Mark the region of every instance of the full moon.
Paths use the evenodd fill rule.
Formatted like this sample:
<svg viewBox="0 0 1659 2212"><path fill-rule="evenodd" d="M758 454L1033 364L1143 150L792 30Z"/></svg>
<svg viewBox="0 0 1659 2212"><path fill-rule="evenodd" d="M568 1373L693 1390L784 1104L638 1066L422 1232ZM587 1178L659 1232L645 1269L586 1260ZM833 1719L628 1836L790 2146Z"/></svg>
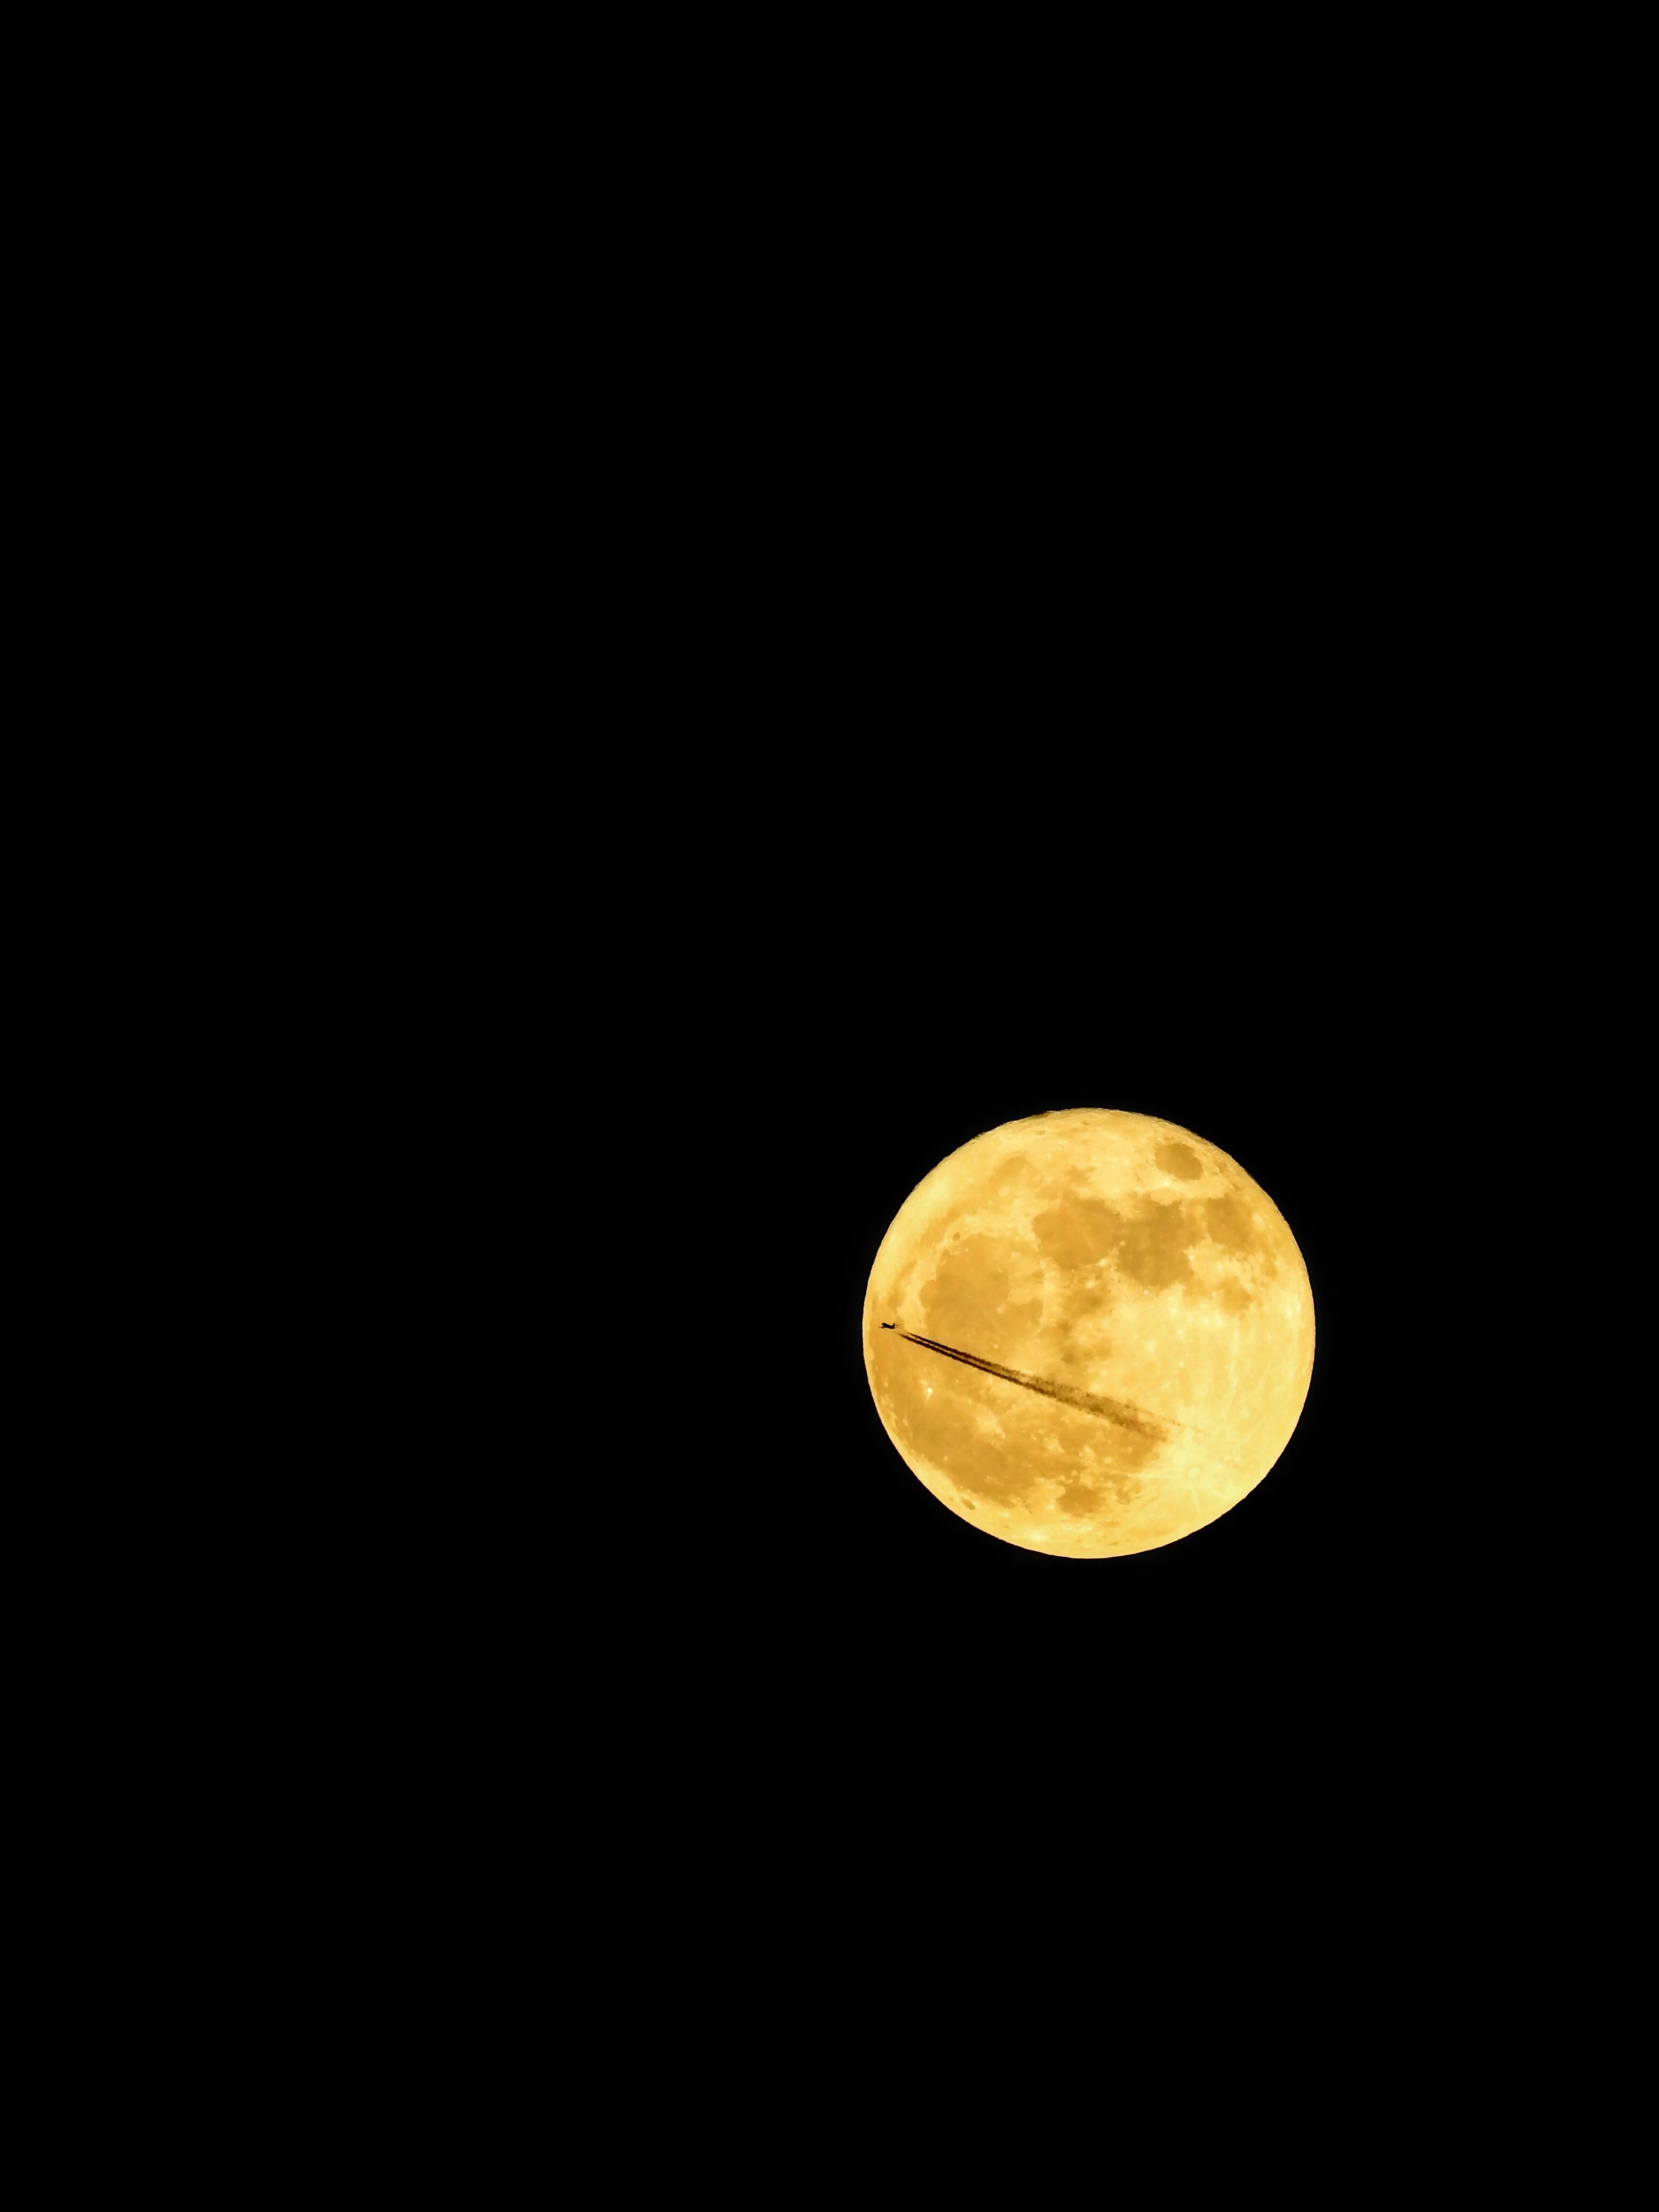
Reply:
<svg viewBox="0 0 1659 2212"><path fill-rule="evenodd" d="M1170 1544L1218 1518L1260 1482L1286 1448L1305 1402L1312 1370L1316 1322L1308 1271L1289 1227L1267 1194L1225 1152L1180 1126L1135 1113L1080 1109L1014 1121L974 1139L934 1167L905 1201L880 1243L862 1309L865 1364L881 1422L904 1462L937 1498L969 1523L1020 1547L1073 1558L1121 1556Z"/></svg>

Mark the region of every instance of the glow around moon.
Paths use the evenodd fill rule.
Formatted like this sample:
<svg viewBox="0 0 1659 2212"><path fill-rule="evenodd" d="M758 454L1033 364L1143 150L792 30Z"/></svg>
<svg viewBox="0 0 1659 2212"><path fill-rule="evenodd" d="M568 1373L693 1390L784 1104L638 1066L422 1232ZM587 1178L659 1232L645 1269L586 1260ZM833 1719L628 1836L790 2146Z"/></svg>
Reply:
<svg viewBox="0 0 1659 2212"><path fill-rule="evenodd" d="M907 1466L951 1510L993 1535L1030 1549L1083 1559L1129 1553L1170 1543L1220 1516L1265 1477L1289 1442L1306 1399L1314 1358L1314 1309L1307 1271L1290 1229L1267 1195L1225 1152L1175 1124L1132 1113L1077 1109L1008 1123L974 1139L936 1166L906 1200L880 1243L863 1309L864 1359L880 1419Z"/></svg>

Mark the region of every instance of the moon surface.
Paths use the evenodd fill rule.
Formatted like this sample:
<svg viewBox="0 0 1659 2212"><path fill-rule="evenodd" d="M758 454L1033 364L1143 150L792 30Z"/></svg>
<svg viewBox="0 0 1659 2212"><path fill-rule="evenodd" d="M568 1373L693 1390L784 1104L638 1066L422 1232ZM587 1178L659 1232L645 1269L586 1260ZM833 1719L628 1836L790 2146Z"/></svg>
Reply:
<svg viewBox="0 0 1659 2212"><path fill-rule="evenodd" d="M1219 1517L1264 1478L1287 1445L1306 1400L1314 1356L1314 1305L1306 1267L1289 1227L1267 1194L1224 1152L1176 1124L1132 1113L1083 1108L1012 1121L976 1138L943 1160L908 1196L884 1236L872 1267L862 1313L865 1364L880 1419L906 1465L949 1510L994 1536L1028 1549L1074 1558L1118 1556L1168 1545Z"/></svg>

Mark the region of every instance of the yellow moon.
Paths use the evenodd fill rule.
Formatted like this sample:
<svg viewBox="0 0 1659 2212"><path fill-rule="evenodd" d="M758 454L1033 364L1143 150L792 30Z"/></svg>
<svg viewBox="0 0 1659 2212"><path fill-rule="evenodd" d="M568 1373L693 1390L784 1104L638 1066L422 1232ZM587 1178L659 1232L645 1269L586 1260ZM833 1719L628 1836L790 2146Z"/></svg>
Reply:
<svg viewBox="0 0 1659 2212"><path fill-rule="evenodd" d="M1315 1314L1307 1269L1291 1230L1267 1194L1224 1152L1176 1124L1133 1113L1081 1109L1017 1120L977 1137L943 1160L908 1197L884 1237L869 1277L863 1312L864 1360L881 1422L904 1462L933 1495L969 1523L1024 1548L1079 1559L1128 1554L1169 1544L1218 1519L1263 1479L1288 1444L1307 1396L1314 1357Z"/></svg>

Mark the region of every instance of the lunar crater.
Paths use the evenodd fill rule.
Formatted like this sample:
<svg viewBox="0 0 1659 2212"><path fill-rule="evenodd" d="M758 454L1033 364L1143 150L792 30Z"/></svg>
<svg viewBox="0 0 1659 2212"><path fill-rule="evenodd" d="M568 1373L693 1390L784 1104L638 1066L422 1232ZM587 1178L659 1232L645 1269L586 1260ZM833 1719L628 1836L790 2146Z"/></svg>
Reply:
<svg viewBox="0 0 1659 2212"><path fill-rule="evenodd" d="M1154 1156L1157 1164L1167 1173L1184 1181L1196 1181L1205 1174L1204 1164L1190 1146L1178 1142L1170 1142L1158 1146Z"/></svg>

